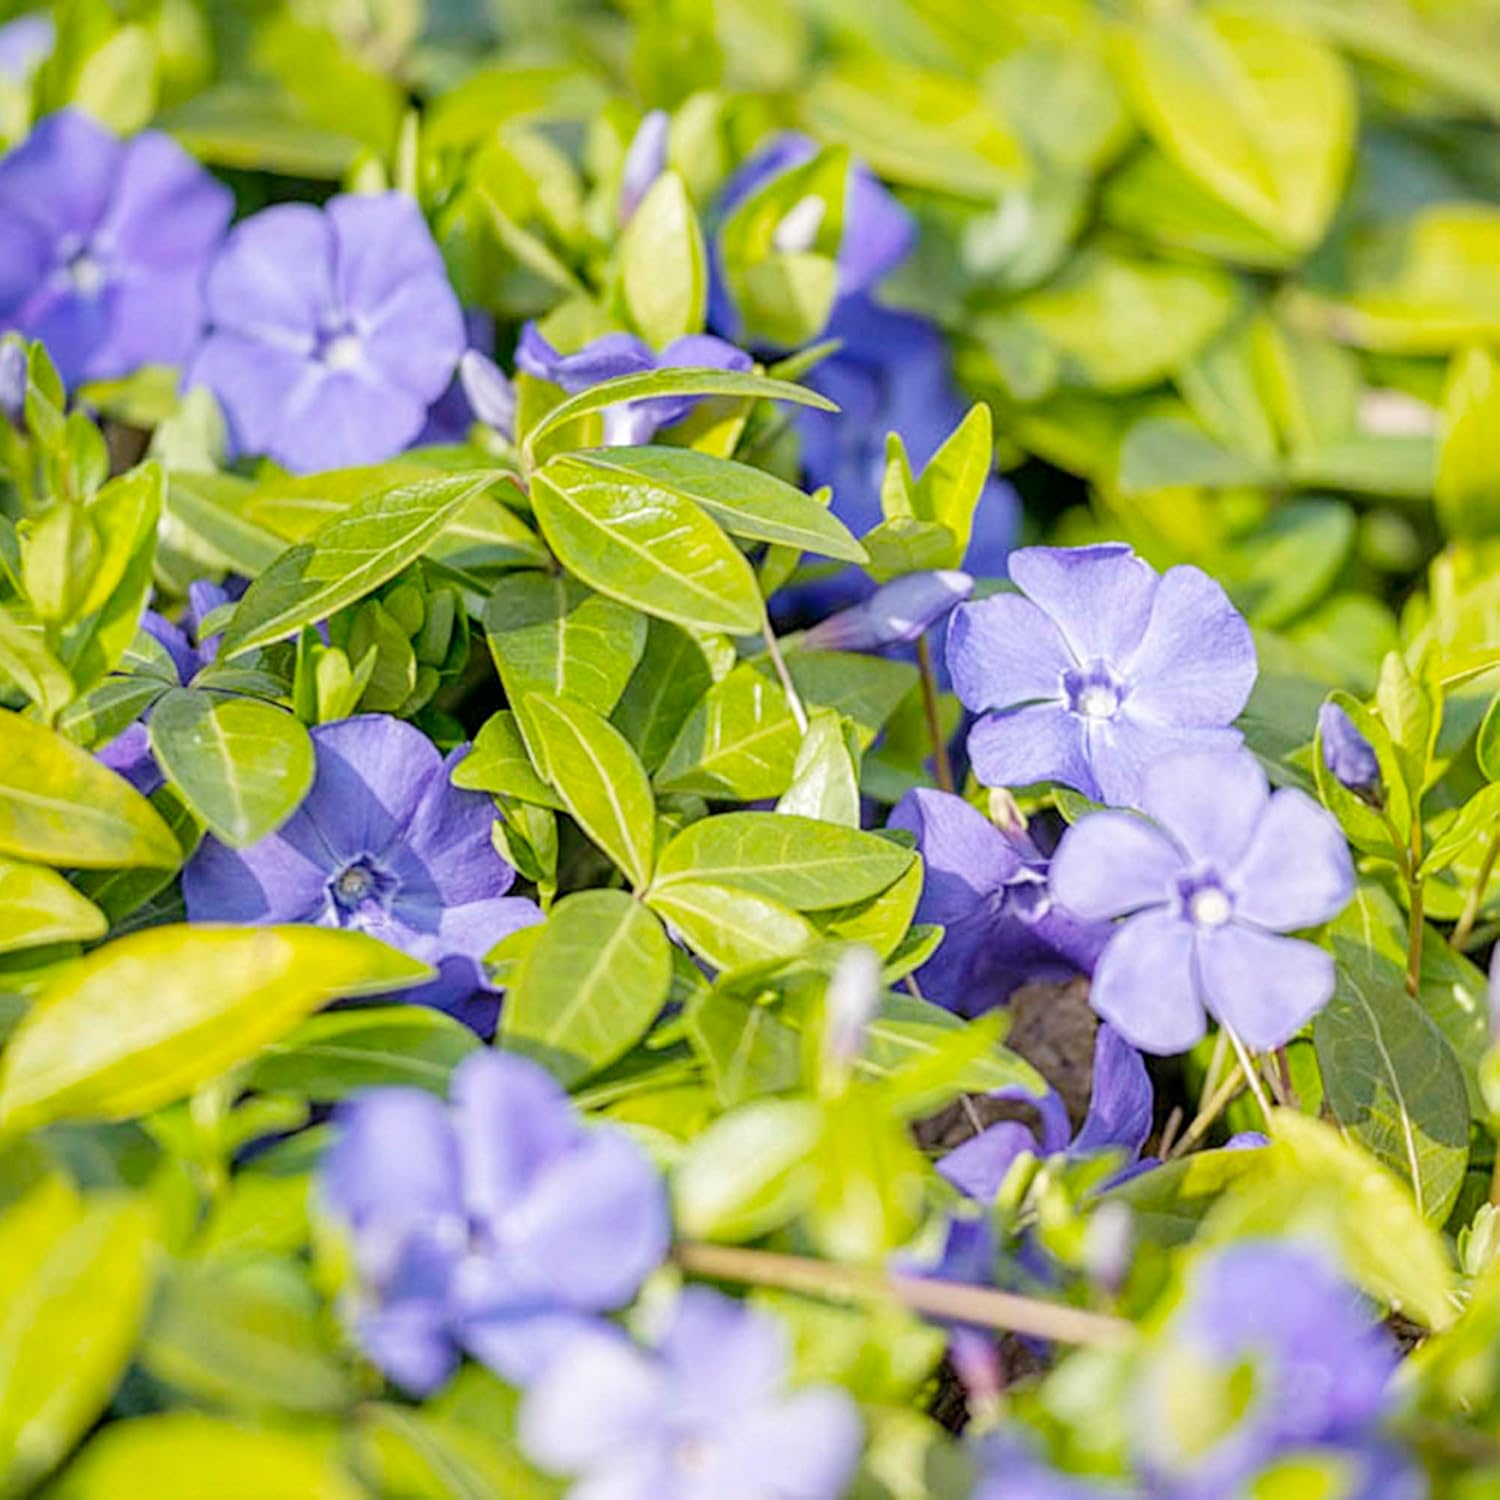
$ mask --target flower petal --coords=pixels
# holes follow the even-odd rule
[[[1142,640],[1159,580],[1154,570],[1122,543],[1070,548],[1029,547],[1010,554],[1008,573],[1018,588],[1051,618],[1079,664],[1101,659],[1118,668]]]
[[[1130,1043],[1147,1052],[1166,1056],[1190,1050],[1207,1029],[1194,975],[1192,927],[1165,911],[1150,911],[1123,922],[1098,962],[1089,997],[1092,1008]]]
[[[147,130],[130,141],[121,154],[110,203],[96,231],[101,242],[107,243],[109,253],[131,265],[190,272],[195,281],[208,257],[216,249],[233,213],[234,195],[213,177],[168,134]]]
[[[1029,702],[1062,702],[1062,674],[1076,665],[1062,636],[1051,619],[1033,602],[1014,594],[999,594],[961,605],[953,614],[949,625],[946,659],[954,690],[964,704],[972,710],[1005,709]]]
[[[1140,818],[1125,812],[1105,811],[1088,815],[1066,831],[1051,864],[1048,881],[1056,903],[1083,920],[1096,921],[1167,903],[1184,866],[1181,852],[1162,832]]]
[[[385,862],[402,883],[401,900],[429,902],[444,908],[503,897],[514,882],[515,870],[496,852],[491,837],[496,809],[490,796],[454,787],[449,776],[458,756],[448,756],[439,773],[428,777],[422,796],[405,824],[399,845],[391,850]]]
[[[1336,820],[1302,791],[1288,787],[1273,794],[1233,875],[1236,916],[1278,932],[1313,926],[1336,916],[1354,895],[1355,877],[1347,842]]]
[[[1108,1024],[1101,1026],[1096,1034],[1091,1095],[1087,1115],[1071,1149],[1076,1155],[1113,1147],[1126,1147],[1132,1159],[1138,1155],[1150,1133],[1153,1117],[1154,1095],[1150,1079],[1139,1053]]]
[[[0,160],[0,218],[14,216],[41,229],[51,240],[70,235],[89,236],[104,215],[117,182],[124,148],[116,136],[79,110],[65,109],[42,117],[27,137]]]
[[[1185,565],[1169,569],[1161,579],[1145,631],[1134,654],[1119,667],[1131,686],[1130,702],[1135,713],[1167,724],[1187,726],[1224,726],[1232,722],[1247,702],[1257,674],[1256,654],[1250,628],[1218,583],[1195,566]]]
[[[1033,1131],[1019,1121],[1006,1120],[992,1125],[946,1154],[935,1164],[938,1173],[962,1192],[984,1204],[991,1204],[1011,1166],[1024,1153],[1043,1154]]]
[[[419,434],[426,419],[427,403],[388,378],[366,350],[359,366],[335,371],[319,363],[306,366],[313,376],[303,376],[293,399],[283,408],[282,421],[266,451],[295,474],[381,462],[401,452]]]
[[[1098,796],[1098,786],[1085,753],[1084,734],[1079,718],[1059,705],[1041,704],[983,716],[970,731],[967,748],[976,775],[983,784],[993,787],[1023,786],[1050,780],[1069,786],[1087,796]]]
[[[270,207],[241,222],[230,232],[206,281],[209,313],[216,330],[235,332],[309,356],[334,311],[332,227],[324,213],[310,205],[294,203]]]
[[[1140,806],[1174,837],[1192,860],[1211,864],[1225,876],[1243,858],[1269,803],[1269,791],[1265,774],[1249,751],[1175,753],[1152,763],[1143,776]]]
[[[1128,696],[1115,718],[1087,722],[1087,755],[1103,799],[1115,806],[1140,807],[1145,773],[1157,762],[1170,756],[1194,753],[1234,753],[1242,746],[1242,735],[1233,728],[1182,728],[1160,724],[1134,716]]]
[[[383,852],[404,834],[433,777],[443,775],[442,757],[429,738],[413,725],[388,715],[367,714],[317,726],[311,732],[317,754],[316,781],[303,807],[315,823],[335,860],[342,862]]]
[[[776,1402],[762,1405],[734,1419],[714,1467],[690,1493],[692,1500],[727,1500],[732,1495],[748,1500],[764,1497],[792,1500],[825,1500],[845,1493],[859,1461],[864,1431],[855,1403],[846,1392],[826,1385],[799,1390]]]
[[[771,1397],[784,1379],[790,1355],[785,1327],[776,1318],[703,1286],[689,1286],[679,1295],[672,1319],[657,1347],[663,1359],[678,1379],[683,1410],[702,1422],[719,1423],[726,1413],[739,1411]]]
[[[336,869],[305,810],[299,810],[281,829],[243,850],[230,849],[210,836],[205,837],[183,871],[182,890],[190,922],[237,922],[242,923],[317,922],[326,914],[328,881]]]
[[[287,410],[304,407],[321,372],[306,354],[228,331],[210,334],[201,344],[188,369],[184,384],[187,388],[204,387],[212,393],[224,413],[233,452],[238,455],[267,454],[278,444]]]
[[[957,795],[920,787],[906,793],[890,815],[888,827],[914,832],[924,864],[924,883],[917,919],[945,926],[961,918],[1017,874],[1022,866],[1021,856],[977,809]]]
[[[1199,933],[1197,960],[1206,1004],[1213,1015],[1233,1028],[1247,1047],[1264,1051],[1284,1044],[1331,999],[1335,986],[1335,964],[1330,954],[1308,942],[1270,934],[1234,921],[1220,928]]]

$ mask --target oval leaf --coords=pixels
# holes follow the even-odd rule
[[[40,866],[18,863],[0,857],[0,953],[69,940],[86,941],[104,936],[109,927],[104,913],[56,872]]]

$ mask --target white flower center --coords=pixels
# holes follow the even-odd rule
[[[701,1476],[708,1470],[712,1454],[711,1444],[700,1437],[687,1437],[678,1442],[673,1449],[673,1458],[676,1469],[684,1475]]]
[[[1119,706],[1119,695],[1113,687],[1102,683],[1094,683],[1086,686],[1079,693],[1076,700],[1076,712],[1087,718],[1103,719],[1112,718]]]
[[[1194,923],[1201,926],[1217,927],[1228,921],[1232,913],[1232,907],[1229,898],[1223,890],[1215,886],[1204,886],[1193,893],[1188,902],[1189,915]]]
[[[322,361],[327,368],[334,371],[345,371],[357,366],[361,361],[363,352],[361,340],[353,334],[339,334],[328,341],[322,351]]]
[[[91,298],[97,296],[103,289],[106,279],[105,271],[99,262],[85,252],[72,259],[68,267],[68,275],[74,291],[81,297]]]

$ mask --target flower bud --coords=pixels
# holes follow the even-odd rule
[[[507,438],[513,437],[516,411],[516,395],[513,383],[494,362],[478,350],[470,349],[463,354],[459,362],[459,378],[465,395],[477,419]]]
[[[802,641],[807,649],[865,651],[916,641],[971,594],[974,580],[964,572],[946,570],[905,575],[879,588],[865,602],[827,618],[808,631]]]
[[[1325,703],[1319,711],[1318,721],[1324,763],[1333,776],[1345,787],[1366,801],[1378,804],[1381,798],[1381,774],[1378,760],[1371,744],[1360,732],[1344,709],[1331,701]]]

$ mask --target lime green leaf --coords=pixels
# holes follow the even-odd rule
[[[5,710],[0,710],[0,854],[68,867],[104,867],[146,865],[174,870],[182,862],[177,841],[152,807],[132,786],[61,735]]]
[[[11,1133],[58,1119],[115,1120],[143,1114],[181,1097],[282,1036],[299,1020],[331,1000],[420,985],[432,973],[426,966],[356,931],[292,926],[238,929],[201,926],[164,926],[131,934],[96,950],[60,975],[23,1018],[0,1061],[0,1128]]]
[[[129,1361],[150,1293],[149,1256],[153,1234],[152,1216],[143,1203],[109,1197],[81,1201],[59,1178],[48,1178],[0,1218],[0,1493],[24,1494],[63,1457],[102,1412]]]
[[[643,503],[643,485],[602,476],[595,468],[568,457],[554,459],[534,477],[532,500],[545,537],[564,566],[591,587],[642,610],[681,624],[744,635],[759,631],[764,613],[759,588],[748,562],[718,526],[694,503],[668,491],[654,490],[649,503]]]
[[[1495,455],[1493,435],[1500,420],[1500,371],[1490,350],[1472,347],[1456,354],[1451,364],[1443,398],[1443,430],[1434,495],[1440,521],[1449,537],[1480,536],[1500,532],[1500,460]]]
[[[654,772],[661,764],[691,711],[714,682],[713,670],[701,643],[685,629],[655,617],[649,621],[645,649],[612,715],[614,724],[631,740],[646,770]]]
[[[664,792],[687,792],[724,799],[753,800],[781,795],[791,783],[802,736],[784,691],[771,676],[749,663],[741,663],[709,689],[684,723],[656,775],[657,786]]]
[[[678,337],[702,331],[707,303],[707,256],[701,228],[680,175],[670,170],[659,175],[633,213],[620,238],[619,250],[622,290],[631,321],[648,343],[658,350]]]
[[[658,920],[623,891],[599,889],[572,894],[558,903],[527,953],[509,989],[501,1015],[501,1044],[537,1058],[567,1086],[602,1068],[625,1053],[647,1031],[666,1001],[671,979],[670,947]]]
[[[675,836],[659,856],[657,880],[659,890],[679,881],[722,883],[740,887],[805,912],[850,905],[878,894],[906,872],[915,858],[912,852],[879,836],[791,815],[756,812],[734,812],[696,822]]]
[[[855,828],[860,826],[859,748],[854,730],[829,709],[815,710],[797,753],[791,782],[777,802],[777,812],[790,813]]]
[[[104,914],[60,875],[51,869],[0,858],[0,953],[71,940],[86,941],[102,937],[109,928]]]
[[[35,705],[48,723],[75,698],[76,688],[68,671],[48,647],[41,631],[24,626],[9,609],[0,608],[0,681],[8,680]]]
[[[451,779],[456,787],[508,796],[539,806],[561,809],[564,803],[534,768],[514,711],[502,710],[492,715],[481,728],[470,751],[454,768]]]
[[[646,642],[647,619],[628,606],[594,592],[569,577],[534,572],[511,573],[499,582],[485,605],[484,623],[491,650],[511,704],[518,704],[527,693],[539,691],[569,696],[605,714],[614,707],[640,658]]]
[[[588,450],[570,455],[569,462],[595,469],[624,483],[636,482],[640,504],[654,503],[658,488],[697,503],[733,536],[774,543],[856,564],[866,562],[865,550],[843,524],[826,506],[784,481],[761,470],[690,448],[649,446]]]
[[[225,658],[274,642],[358,599],[384,583],[421,555],[452,518],[501,476],[497,471],[478,471],[404,479],[368,494],[329,520],[310,540],[290,547],[257,578],[241,600],[221,649]]]
[[[319,1101],[339,1100],[360,1089],[385,1086],[417,1087],[445,1095],[453,1068],[480,1045],[473,1031],[440,1011],[424,1006],[394,1005],[330,1012],[312,1016],[266,1048],[255,1062],[247,1080],[250,1087],[268,1092],[284,1092]]]
[[[649,883],[654,859],[655,807],[650,781],[626,738],[596,711],[569,699],[532,693],[524,701],[524,725],[528,740],[535,748],[540,766],[583,831],[622,869],[637,888]]]
[[[646,903],[672,927],[692,949],[718,970],[726,970],[790,957],[817,942],[818,930],[802,915],[782,903],[744,889],[706,881],[682,880],[651,890]]]
[[[296,809],[312,784],[315,768],[313,747],[305,727],[289,712],[261,700],[179,688],[166,692],[149,719],[150,744],[163,771],[201,821],[223,842],[235,848],[247,847],[279,827]]]
[[[700,990],[691,1000],[684,1013],[684,1027],[695,1055],[701,1058],[721,1105],[728,1109],[757,1098],[788,1091],[798,1084],[802,1070],[802,1032],[787,1024],[783,1007],[762,1002],[758,996],[737,993],[732,984]]]

